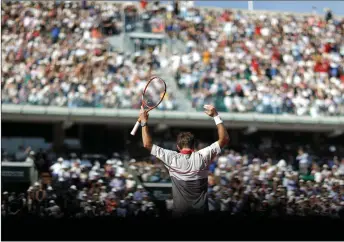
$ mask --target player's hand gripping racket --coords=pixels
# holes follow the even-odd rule
[[[146,111],[148,112],[152,110],[158,106],[162,101],[165,95],[166,91],[166,84],[161,78],[154,76],[149,80],[144,89],[142,95],[142,108]],[[135,135],[140,125],[140,120],[138,120],[135,125],[131,132],[131,135]]]

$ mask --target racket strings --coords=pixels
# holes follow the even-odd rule
[[[142,104],[147,107],[150,108],[156,107],[162,100],[166,91],[166,86],[164,82],[164,81],[159,78],[153,78],[148,84],[145,89],[142,98]]]

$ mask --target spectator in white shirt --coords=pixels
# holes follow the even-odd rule
[[[299,148],[298,152],[298,156],[296,157],[296,161],[297,160],[300,171],[303,174],[307,174],[309,166],[308,154],[304,152],[303,148]]]
[[[130,174],[129,174],[127,179],[126,180],[126,186],[127,192],[133,192],[136,185],[136,181],[134,180],[132,175]]]
[[[52,170],[52,175],[55,176],[60,176],[62,173],[62,165],[64,161],[62,157],[61,157],[59,158],[58,158],[57,162],[50,167],[51,172]]]

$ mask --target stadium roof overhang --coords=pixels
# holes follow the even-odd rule
[[[132,126],[135,122],[138,115],[138,110],[107,109],[93,108],[73,108],[18,105],[12,105],[2,104],[2,121],[39,122],[49,123],[60,122],[87,123],[102,124],[118,124]],[[243,128],[254,127],[259,130],[273,130],[321,132],[325,132],[344,131],[344,117],[317,117],[286,115],[274,115],[227,113],[222,113],[221,116],[225,123],[226,127],[231,128]],[[157,125],[162,123],[171,127],[213,127],[214,124],[212,120],[201,112],[159,111],[155,110],[150,113],[150,124]]]

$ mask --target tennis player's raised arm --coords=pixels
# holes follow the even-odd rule
[[[204,105],[205,110],[204,112],[209,116],[214,118],[215,123],[217,127],[218,133],[219,138],[218,143],[221,149],[222,148],[229,143],[229,136],[227,131],[220,117],[219,116],[217,111],[214,106],[210,105]]]
[[[147,111],[145,111],[141,106],[141,109],[139,119],[140,124],[141,122],[142,130],[142,139],[144,148],[145,148],[150,152],[151,152],[153,144],[152,145],[152,140],[151,136],[149,132],[148,125],[147,126],[148,118],[149,116]]]

